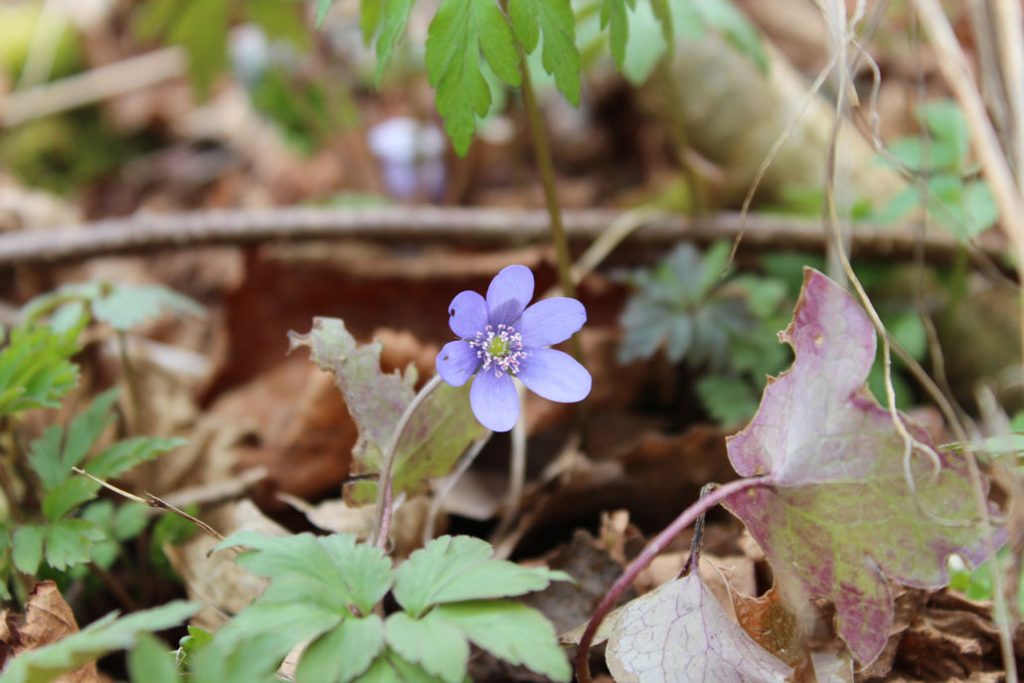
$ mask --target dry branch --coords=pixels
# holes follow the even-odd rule
[[[128,218],[103,220],[74,226],[11,233],[0,236],[0,265],[27,265],[79,261],[90,257],[121,255],[172,249],[218,245],[245,245],[269,242],[356,238],[384,242],[404,241],[464,246],[504,247],[547,242],[549,218],[544,210],[418,207],[403,206],[366,209],[287,208],[260,210],[222,210],[172,214],[139,214]],[[924,231],[913,225],[885,227],[859,222],[853,229],[853,250],[855,254],[898,258],[911,256],[919,246],[931,260],[947,260],[963,248],[950,233],[939,230]],[[701,243],[735,239],[742,231],[738,212],[696,218],[668,215],[653,217],[626,240],[629,244],[657,247],[685,240]],[[819,220],[773,215],[748,216],[742,248],[789,248],[822,251],[826,240]],[[565,227],[571,242],[578,247],[594,240],[622,214],[611,209],[565,211]],[[1000,262],[1007,248],[1001,236],[992,232],[977,240],[976,251]]]

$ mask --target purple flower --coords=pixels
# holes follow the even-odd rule
[[[569,403],[582,400],[589,394],[592,381],[589,372],[570,355],[546,347],[567,340],[586,322],[586,310],[578,300],[564,297],[546,299],[526,308],[534,293],[534,279],[530,269],[521,265],[511,265],[499,272],[489,285],[486,298],[473,291],[463,291],[454,298],[449,306],[450,328],[462,339],[445,344],[436,360],[437,370],[444,382],[459,387],[476,375],[470,390],[470,403],[475,416],[486,427],[494,431],[509,431],[518,419],[519,405],[513,377],[521,381],[533,392],[552,401]]]

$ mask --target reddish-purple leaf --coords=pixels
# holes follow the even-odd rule
[[[938,588],[948,583],[947,558],[956,553],[975,565],[986,558],[984,534],[976,513],[975,494],[962,461],[951,455],[940,455],[942,469],[933,483],[931,461],[916,453],[911,464],[918,494],[916,502],[903,473],[904,444],[887,411],[877,403],[864,385],[876,353],[876,336],[868,317],[850,295],[822,274],[807,268],[803,289],[791,325],[780,337],[795,348],[795,364],[779,378],[769,381],[756,416],[745,429],[728,440],[728,453],[735,470],[743,476],[768,475],[771,486],[748,489],[726,499],[726,506],[744,521],[762,548],[791,600],[826,598],[836,606],[838,631],[860,664],[871,663],[883,649],[893,621],[893,601],[887,577],[917,588]],[[919,442],[934,446],[928,434],[907,424]]]
[[[739,683],[747,681],[787,681],[794,670],[758,645],[738,624],[731,620],[712,593],[704,586],[695,570],[685,577],[672,581],[633,601],[620,610],[608,641],[605,659],[617,683]]]

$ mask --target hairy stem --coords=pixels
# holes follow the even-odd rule
[[[537,166],[543,188],[549,219],[550,233],[556,253],[559,282],[565,297],[576,298],[576,288],[572,276],[572,259],[570,254],[568,241],[562,218],[562,211],[559,200],[552,156],[549,141],[524,53],[520,53],[521,89]],[[570,343],[572,352],[578,361],[582,359],[582,348],[578,337],[573,337]]]
[[[685,510],[667,527],[648,543],[641,553],[626,567],[625,571],[606,594],[597,607],[581,638],[576,655],[576,670],[579,683],[591,683],[589,664],[589,655],[592,642],[603,620],[638,576],[681,532],[692,524],[710,509],[728,497],[751,488],[773,486],[773,481],[769,475],[737,480],[721,486],[701,498]]]
[[[442,381],[440,375],[435,375],[409,403],[400,418],[382,460],[382,465],[378,480],[378,491],[374,519],[375,534],[371,540],[373,544],[382,547],[386,547],[389,537],[392,514],[392,472],[399,443],[404,432],[414,413],[432,392],[439,386]]]

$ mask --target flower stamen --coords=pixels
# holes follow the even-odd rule
[[[511,325],[501,324],[495,325],[488,324],[484,329],[477,332],[473,340],[468,340],[469,345],[476,350],[476,355],[482,362],[482,368],[485,372],[493,367],[496,377],[501,377],[507,373],[516,376],[519,371],[522,359],[526,358],[527,354],[523,349],[522,336]]]

